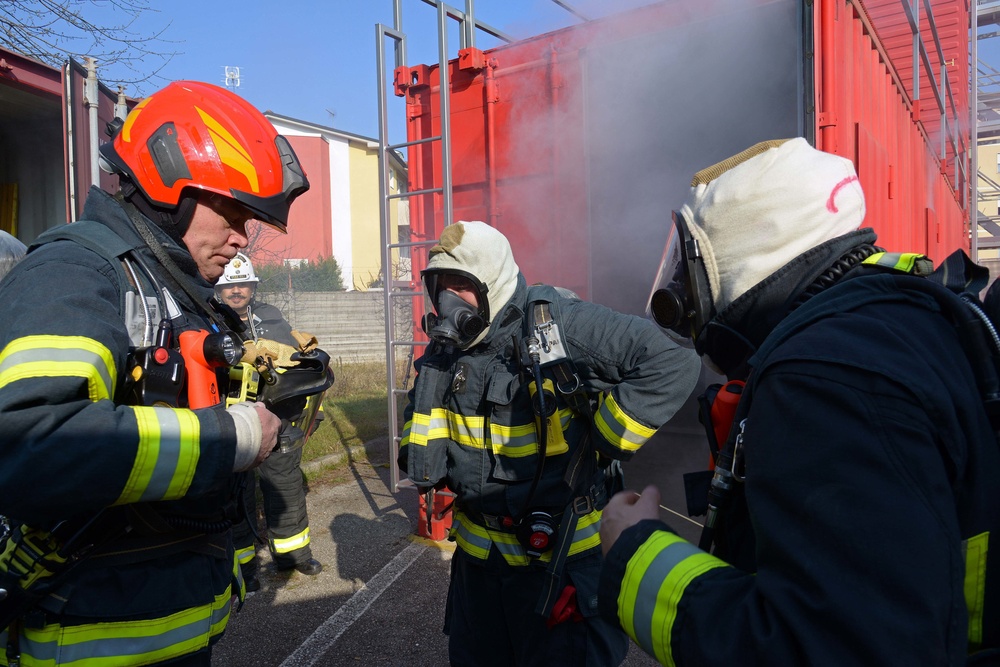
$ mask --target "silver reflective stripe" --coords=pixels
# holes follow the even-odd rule
[[[652,624],[653,616],[659,597],[659,591],[671,571],[686,558],[703,552],[688,542],[679,541],[660,551],[642,574],[642,579],[635,596],[636,601],[634,609],[633,624],[636,642],[651,655],[656,655],[652,637]],[[671,647],[667,647],[668,653]]]
[[[470,520],[463,516],[457,517],[457,531],[456,538],[464,541],[473,547],[479,548],[487,553],[492,543],[491,539],[475,534],[466,523]]]
[[[31,349],[18,351],[9,354],[0,365],[0,376],[10,369],[23,364],[36,363],[51,363],[56,364],[81,363],[94,370],[104,385],[96,391],[91,390],[91,397],[109,398],[114,384],[105,360],[98,354],[79,348],[36,347]],[[92,381],[88,377],[88,385]]]
[[[586,526],[578,527],[574,535],[573,544],[578,543],[593,537],[599,533],[601,523],[599,518],[590,525]],[[581,521],[585,518],[581,516]]]
[[[617,419],[610,406],[612,402],[608,398],[602,404],[595,418],[598,428],[609,441],[619,448],[632,451],[644,444],[648,437],[635,432],[629,429]],[[609,432],[615,437],[607,437]]]
[[[171,408],[163,408],[155,407],[151,409],[159,426],[159,438],[156,461],[149,481],[139,500],[145,502],[162,500],[166,498],[171,485],[178,470],[181,450],[182,429],[175,410]],[[144,438],[148,435],[140,431]]]
[[[22,654],[32,660],[29,664],[48,662],[79,667],[109,667],[116,664],[136,664],[135,658],[178,647],[176,653],[171,652],[157,655],[153,663],[189,653],[198,648],[186,643],[201,638],[206,646],[212,634],[212,629],[218,624],[224,622],[229,613],[228,598],[222,606],[208,613],[210,604],[151,621],[100,623],[68,627],[48,626],[41,631],[25,630],[20,638]],[[191,621],[178,627],[164,627],[178,622],[177,615],[196,616]],[[57,640],[39,641],[33,637],[61,636],[65,639],[61,645]],[[66,639],[81,637],[85,639],[70,642]],[[117,658],[122,662],[111,662]]]
[[[537,454],[538,449],[537,438],[534,425],[530,425],[531,432],[524,435],[514,436],[505,434],[504,430],[509,431],[518,427],[503,427],[493,424],[491,428],[491,435],[494,448],[497,454],[504,456],[515,458]]]

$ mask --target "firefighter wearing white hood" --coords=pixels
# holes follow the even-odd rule
[[[602,616],[622,626],[642,648],[664,665],[990,665],[1000,658],[999,497],[996,481],[1000,452],[973,370],[990,363],[987,353],[971,364],[946,303],[971,311],[935,280],[976,288],[968,257],[954,253],[931,275],[931,260],[919,254],[884,251],[865,221],[865,197],[851,160],[816,149],[802,137],[760,143],[695,174],[686,203],[673,218],[678,260],[666,263],[651,308],[658,323],[693,341],[695,349],[733,381],[745,381],[728,439],[717,456],[713,485],[701,495],[706,529],[696,547],[659,520],[657,487],[616,494],[604,512],[601,534],[606,555],[599,592]]]
[[[405,413],[399,463],[420,490],[446,486],[457,494],[450,538],[457,543],[445,622],[452,665],[618,665],[628,651],[625,634],[597,617],[596,596],[601,557],[598,531],[601,511],[609,496],[621,483],[620,461],[629,459],[682,405],[697,381],[700,366],[694,353],[675,344],[646,319],[618,313],[550,286],[528,286],[502,233],[481,222],[459,222],[445,229],[422,275],[434,312],[427,315],[424,326],[433,342],[416,364],[418,374]]]

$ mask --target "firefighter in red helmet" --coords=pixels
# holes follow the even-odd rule
[[[39,237],[0,288],[0,308],[17,313],[0,324],[0,515],[0,589],[0,666],[19,659],[20,664],[210,665],[211,648],[226,628],[232,596],[245,594],[230,535],[233,522],[239,519],[233,473],[257,467],[276,445],[281,420],[261,402],[199,407],[191,399],[191,364],[178,349],[178,340],[190,331],[220,336],[218,385],[225,391],[226,365],[240,360],[239,319],[215,301],[213,286],[227,264],[248,242],[248,226],[259,221],[285,231],[291,202],[310,186],[291,147],[256,109],[236,95],[212,84],[184,81],[172,83],[139,103],[101,149],[102,167],[120,176],[120,190],[113,195],[91,188],[81,221],[56,227]]]

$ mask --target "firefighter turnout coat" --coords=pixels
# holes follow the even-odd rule
[[[268,540],[276,565],[283,568],[290,568],[311,558],[310,537],[305,492],[301,469],[302,447],[287,452],[275,451],[255,469],[259,474],[268,529]],[[250,309],[254,318],[254,330],[259,338],[272,340],[296,347],[298,343],[292,334],[292,329],[278,308],[269,304],[254,302]],[[240,522],[234,529],[234,540],[241,565],[248,565],[257,557],[251,530],[245,522]],[[256,517],[256,484],[247,483],[245,498],[251,517]],[[246,474],[252,479],[255,472],[250,471]]]
[[[134,274],[130,282],[112,248],[90,248],[64,237],[75,229],[72,224],[43,235],[3,282],[0,292],[0,404],[0,514],[33,527],[47,528],[59,521],[103,512],[116,538],[72,570],[17,627],[21,666],[71,664],[81,667],[145,665],[196,652],[218,639],[227,625],[234,582],[240,588],[224,508],[231,495],[237,431],[225,410],[126,405],[121,402],[128,372],[126,360],[144,326],[142,307],[138,309]],[[103,191],[91,188],[81,224],[102,226],[141,259],[176,303],[174,341],[181,330],[210,328],[202,306],[196,307],[159,266],[117,201]],[[199,275],[190,254],[150,224],[163,245],[207,303],[214,290]],[[140,277],[151,304],[155,291]],[[0,632],[0,645],[8,644],[8,631]],[[8,663],[0,649],[0,666]]]
[[[996,553],[1000,506],[994,474],[1000,467],[1000,453],[954,327],[927,293],[898,289],[891,274],[850,276],[805,302],[766,337],[753,358],[743,441],[745,480],[727,513],[728,546],[711,555],[686,542],[659,521],[644,521],[624,531],[605,561],[599,598],[603,616],[619,621],[634,640],[664,665],[965,665],[968,653],[1000,648],[998,572],[987,569],[988,555]],[[770,280],[772,303],[787,303],[790,281]],[[758,322],[768,321],[768,314],[758,309],[746,312]],[[751,535],[748,542],[732,537],[741,530]],[[767,294],[745,295],[766,304]]]
[[[524,322],[529,293],[523,275],[518,274],[516,289],[507,304],[496,314],[487,336],[469,351],[433,343],[416,363],[418,375],[405,410],[399,462],[414,483],[423,488],[444,484],[457,495],[450,536],[465,553],[483,560],[496,548],[510,566],[526,566],[531,561],[508,523],[527,509],[528,492],[537,467],[540,448],[526,375],[520,365],[517,346],[526,333]],[[566,486],[567,468],[582,447],[594,447],[584,456],[584,464],[593,472],[597,452],[610,459],[627,460],[683,405],[699,376],[699,363],[695,354],[672,343],[651,322],[582,300],[557,297],[552,310],[586,395],[601,397],[592,419],[574,410],[560,393],[555,413],[549,418],[544,469],[530,505],[560,515],[574,497],[585,495],[594,477],[581,479],[575,490]],[[599,549],[600,510],[593,507],[579,519],[569,552],[570,557]],[[551,551],[540,558],[550,560]]]

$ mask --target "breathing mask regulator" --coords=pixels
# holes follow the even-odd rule
[[[672,215],[673,222],[647,308],[647,314],[677,342],[688,347],[693,347],[705,326],[715,315],[704,259],[698,240],[691,235],[689,228],[681,213],[674,211]]]
[[[424,317],[423,328],[426,334],[433,340],[442,344],[463,348],[471,344],[484,330],[489,324],[489,310],[486,285],[469,273],[454,270],[444,271],[425,270],[422,274],[427,291],[436,312],[427,313]],[[456,282],[461,282],[475,291],[478,305],[471,304],[456,293],[447,288]]]

